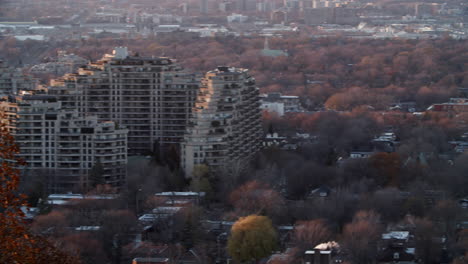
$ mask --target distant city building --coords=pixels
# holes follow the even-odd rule
[[[61,108],[61,104],[53,96],[41,95],[27,95],[15,97],[11,96],[0,101],[0,113],[6,115],[8,126],[20,148],[19,157],[26,161],[25,173],[45,173],[49,181],[48,189],[53,192],[86,191],[92,188],[93,182],[91,178],[91,172],[94,168],[101,184],[106,183],[118,189],[125,185],[126,175],[127,153],[127,136],[128,130],[118,128],[114,122],[99,122],[96,116],[81,117],[76,110],[65,110]]]
[[[241,14],[236,14],[234,13],[228,16],[227,15],[227,19],[228,23],[242,23],[247,21],[249,17]]]
[[[449,102],[445,103],[434,104],[430,106],[427,110],[429,111],[442,112],[468,112],[468,98],[451,98]]]
[[[276,113],[279,117],[283,116],[285,112],[284,107],[284,103],[280,102],[262,102],[260,107],[261,109],[271,113]]]
[[[333,7],[334,15],[334,24],[343,25],[353,25],[355,26],[359,24],[360,20],[359,16],[357,14],[357,10],[353,8],[341,7],[335,7],[334,9]]]
[[[236,10],[239,11],[248,11],[248,0],[237,0],[235,1],[236,5]]]
[[[100,60],[80,68],[76,74],[69,74],[52,82],[49,93],[57,96],[58,100],[63,101],[64,107],[76,108],[81,113],[97,115],[98,119],[103,121],[110,120],[125,126],[129,129],[128,142],[129,154],[143,154],[168,148],[172,145],[177,146],[183,138],[189,114],[193,106],[200,80],[193,74],[187,73],[172,59],[134,56],[129,55],[127,48],[120,47],[115,49],[112,55],[107,54]]]
[[[248,70],[244,69],[225,67],[220,67],[207,73],[203,79],[187,132],[182,147],[182,166],[187,177],[191,177],[196,164],[205,164],[215,169],[225,165],[232,161],[245,161],[254,155],[261,148],[263,133],[261,125],[261,113],[259,108],[258,89],[255,85],[255,80],[249,75]]]
[[[268,37],[265,38],[264,48],[261,52],[262,57],[263,56],[272,57],[284,56],[288,56],[288,53],[282,50],[276,50],[270,49],[269,44]]]
[[[261,1],[256,3],[256,7],[257,11],[262,12],[270,12],[276,9],[276,5],[275,2],[263,1]]]
[[[235,6],[233,2],[222,2],[220,3],[219,3],[218,7],[221,12],[230,12],[234,10],[235,8]]]
[[[309,25],[333,24],[334,20],[333,19],[333,10],[334,9],[326,7],[328,8],[323,7],[325,8],[314,8],[306,9],[304,15],[305,22],[308,26]]]
[[[207,14],[208,12],[208,0],[200,0],[200,12],[203,14]]]
[[[29,69],[29,73],[50,73],[54,74],[61,75],[68,73],[71,73],[77,70],[79,66],[86,65],[88,62],[88,60],[74,54],[68,54],[64,51],[59,51],[57,59],[53,61],[39,64],[35,65]]]
[[[299,96],[283,95],[280,93],[270,93],[268,94],[264,94],[260,95],[261,102],[262,104],[262,108],[269,111],[277,112],[281,116],[281,111],[286,112],[302,112],[303,110],[301,105]],[[282,104],[282,107],[276,104]]]
[[[421,18],[428,18],[432,17],[438,13],[441,8],[441,5],[436,3],[417,3],[415,6],[415,13],[416,17]]]
[[[276,10],[271,13],[270,20],[274,23],[278,23],[276,24],[282,23],[286,23],[288,20],[288,16],[287,9],[285,8],[281,8],[277,10]]]
[[[357,14],[357,10],[352,8],[342,7],[321,7],[319,8],[306,8],[304,11],[304,18],[307,25],[335,24],[344,25],[359,25],[360,19]]]
[[[36,86],[36,81],[31,77],[22,73],[20,69],[15,69],[17,68],[7,66],[6,63],[0,60],[0,96],[3,96],[15,94],[21,90],[34,90]]]

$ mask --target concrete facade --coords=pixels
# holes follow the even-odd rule
[[[202,80],[200,89],[182,147],[182,166],[187,177],[191,177],[195,166],[199,164],[205,164],[215,169],[225,166],[230,162],[249,159],[261,148],[263,135],[261,124],[261,113],[259,99],[259,90],[255,85],[255,79],[251,77],[246,69],[219,67],[215,70],[208,72]]]
[[[25,173],[37,173],[42,171],[48,175],[48,190],[54,192],[87,191],[92,187],[92,180],[89,176],[91,171],[96,164],[100,164],[103,182],[119,189],[125,184],[126,178],[127,150],[127,129],[119,129],[114,122],[99,122],[96,116],[81,117],[76,110],[66,110],[61,108],[61,104],[52,96],[37,95],[4,98],[0,103],[0,113],[6,115],[8,122],[8,127],[20,148],[19,157],[26,161]]]
[[[198,90],[199,81],[194,74],[187,73],[173,59],[131,56],[125,47],[115,48],[113,55],[107,54],[100,60],[79,69],[78,74],[69,74],[60,79],[53,81],[48,93],[58,96],[58,100],[63,101],[65,107],[76,108],[81,113],[97,115],[99,120],[110,120],[125,126],[129,129],[128,143],[129,147],[129,154],[146,154],[152,151],[159,151],[174,145],[178,147],[183,138],[188,118]]]
[[[11,67],[7,66],[4,62],[0,60],[0,96],[4,96],[8,95],[15,94],[21,90],[34,90],[36,85],[36,81],[32,78],[22,73],[21,70]]]

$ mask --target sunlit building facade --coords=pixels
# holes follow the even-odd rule
[[[246,69],[223,67],[219,67],[215,70],[208,72],[202,80],[201,85],[185,137],[182,147],[182,165],[187,177],[191,177],[195,166],[199,164],[206,164],[215,170],[233,161],[247,161],[261,149],[263,134],[261,124],[261,113],[259,99],[259,90],[255,85],[255,79],[251,77]]]

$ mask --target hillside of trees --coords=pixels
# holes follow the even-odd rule
[[[116,46],[128,46],[130,50],[143,56],[166,56],[175,58],[186,68],[199,72],[210,70],[220,65],[228,65],[250,69],[262,92],[280,92],[304,97],[304,103],[311,109],[324,106],[330,109],[341,110],[349,110],[361,106],[371,106],[377,109],[384,109],[392,103],[407,101],[415,101],[421,110],[435,102],[443,102],[456,95],[458,87],[468,87],[468,46],[466,40],[441,39],[417,40],[386,39],[380,40],[362,40],[337,37],[316,39],[295,34],[270,39],[270,48],[287,51],[289,56],[271,57],[262,56],[260,52],[264,44],[264,37],[240,37],[200,38],[182,34],[173,36],[165,35],[152,38],[131,40],[101,39],[93,39],[78,41],[51,42],[47,44],[30,40],[22,42],[11,39],[0,40],[0,56],[13,65],[18,63],[29,64],[38,62],[30,58],[40,58],[53,57],[59,48],[82,56],[90,60],[96,60]]]

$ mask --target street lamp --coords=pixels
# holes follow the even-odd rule
[[[135,197],[136,207],[136,213],[138,217],[139,211],[139,193],[143,191],[141,190],[143,189],[139,188],[136,193]]]

